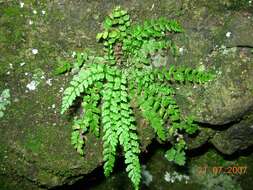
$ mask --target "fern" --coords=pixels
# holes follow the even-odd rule
[[[179,140],[178,138],[178,142],[170,149],[165,153],[165,157],[170,161],[174,161],[176,164],[181,165],[181,166],[185,164],[186,161],[185,154],[184,150],[186,149],[186,144],[182,137],[181,136]]]
[[[96,64],[98,65],[90,65],[89,68],[83,69],[75,76],[74,77],[70,83],[72,85],[66,89],[65,89],[63,98],[62,103],[61,113],[63,113],[72,105],[74,100],[90,86],[96,81],[99,81],[103,79],[104,77],[104,65]]]
[[[83,120],[79,119],[80,120],[75,120],[73,125],[72,128],[71,139],[71,143],[77,151],[79,154],[84,155],[84,149],[83,151],[84,143],[84,136],[83,136],[87,131],[88,130],[87,127],[88,124],[83,122]]]
[[[117,131],[117,127],[116,125],[119,118],[117,113],[118,113],[117,101],[118,101],[116,94],[119,94],[114,89],[114,85],[115,87],[116,83],[114,80],[115,75],[117,75],[115,71],[116,70],[110,70],[108,69],[106,74],[106,78],[108,82],[108,83],[104,85],[104,87],[102,102],[103,102],[102,109],[102,114],[103,130],[104,134],[103,139],[104,142],[103,147],[103,157],[105,162],[104,167],[104,172],[105,176],[110,176],[108,175],[112,172],[115,160],[116,150],[118,144]]]
[[[198,128],[191,117],[183,118],[179,107],[174,98],[175,92],[171,84],[175,82],[180,84],[189,83],[200,84],[205,83],[213,79],[215,76],[209,73],[185,67],[170,65],[169,67],[157,68],[152,68],[152,64],[151,57],[155,54],[171,49],[175,56],[177,48],[173,41],[170,39],[168,34],[184,32],[182,28],[176,21],[163,18],[156,20],[148,20],[141,24],[133,24],[127,11],[120,8],[116,7],[103,23],[103,31],[97,34],[96,38],[98,42],[102,42],[104,46],[104,52],[103,56],[95,56],[90,53],[78,53],[75,61],[71,64],[71,69],[76,69],[79,71],[70,82],[70,86],[66,88],[63,95],[61,113],[66,112],[78,97],[82,98],[82,105],[83,113],[75,118],[72,128],[71,142],[79,154],[84,155],[85,135],[88,131],[98,137],[102,134],[103,145],[104,175],[109,176],[113,171],[118,146],[122,146],[125,159],[126,169],[128,176],[132,182],[135,189],[139,189],[141,177],[141,170],[139,158],[140,150],[139,138],[136,130],[137,128],[134,116],[133,109],[139,109],[161,141],[166,141],[171,138],[174,145],[166,153],[167,159],[181,165],[185,164],[186,160],[185,153],[187,147],[182,134],[193,134]]]
[[[126,83],[126,75],[122,74],[121,82],[120,99],[121,101],[119,106],[121,119],[120,118],[119,125],[117,131],[117,136],[118,134],[120,144],[124,147],[123,148],[125,155],[125,164],[127,165],[126,170],[128,173],[128,175],[137,190],[139,185],[141,176],[141,169],[139,160],[138,155],[140,153],[140,149],[138,140],[138,136],[136,134],[136,128],[134,124],[135,120],[133,116],[133,112],[129,104],[128,96],[127,92]]]

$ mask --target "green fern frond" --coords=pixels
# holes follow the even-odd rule
[[[119,137],[119,141],[123,148],[125,155],[125,162],[127,166],[126,170],[128,173],[128,175],[135,187],[135,189],[138,189],[141,177],[141,169],[139,160],[138,155],[140,153],[140,149],[138,140],[138,136],[136,134],[136,127],[134,126],[134,122],[135,120],[133,116],[133,112],[129,104],[128,96],[127,92],[126,83],[126,75],[122,73],[121,83],[120,102],[119,107],[120,105],[120,114],[121,118],[120,120],[120,124],[117,129],[117,134]]]
[[[172,148],[167,151],[166,150],[165,157],[170,161],[172,161],[181,166],[183,166],[185,164],[186,160],[185,150],[187,147],[186,148],[186,143],[183,138],[181,138],[177,137],[179,138],[177,143],[175,144],[174,145]]]
[[[115,131],[109,128],[113,128],[113,126],[109,123],[107,124],[108,126],[106,130],[104,127],[104,132],[105,134],[103,138],[104,143],[103,144],[103,159],[105,162],[103,167],[104,169],[104,173],[107,178],[111,173],[113,169],[115,161],[116,152],[116,148],[118,143],[117,137]]]
[[[88,130],[88,124],[85,119],[75,119],[72,128],[71,139],[71,143],[80,155],[84,155],[84,150],[83,150],[85,142],[84,141],[84,135]]]
[[[140,48],[135,49],[135,47],[129,47],[127,48],[133,49],[132,55],[130,55],[131,59],[130,60],[131,64],[135,64],[136,65],[140,64],[149,65],[151,62],[150,55],[152,55],[158,51],[164,49],[168,48],[169,44],[164,40],[160,40],[150,39],[152,40],[147,40],[143,41],[143,42]]]
[[[102,83],[97,82],[94,87],[87,90],[87,94],[88,95],[84,96],[82,105],[83,109],[83,114],[81,118],[77,119],[75,119],[72,128],[71,142],[74,146],[74,147],[77,151],[79,153],[84,156],[84,152],[83,150],[85,142],[84,141],[84,136],[86,132],[90,129],[90,130],[94,135],[98,137],[99,136],[100,118],[100,110],[98,107],[98,105],[100,98],[99,94],[92,94],[97,91],[96,90],[101,88]]]
[[[169,136],[174,143],[172,148],[166,152],[167,159],[180,165],[184,165],[186,160],[185,151],[187,147],[182,134],[193,134],[198,128],[191,117],[182,118],[180,109],[174,98],[175,92],[171,83],[175,83],[183,84],[188,83],[201,84],[213,79],[214,76],[210,73],[195,69],[171,65],[161,68],[153,67],[152,62],[154,55],[169,49],[173,52],[173,56],[177,54],[177,47],[170,38],[170,34],[183,32],[182,28],[176,21],[163,18],[155,20],[148,20],[141,24],[132,25],[129,13],[120,7],[116,7],[103,23],[103,31],[97,34],[96,38],[98,42],[102,42],[104,46],[104,51],[102,56],[95,56],[90,53],[81,54],[77,54],[73,67],[76,68],[79,73],[73,77],[68,88],[64,91],[61,111],[62,115],[73,103],[78,96],[83,97],[82,101],[83,113],[80,117],[74,119],[74,124],[72,127],[71,142],[77,151],[84,156],[85,133],[90,132],[98,137],[100,132],[100,125],[102,128],[104,171],[105,176],[109,176],[113,170],[118,145],[122,146],[124,154],[127,173],[133,184],[135,189],[138,190],[141,178],[141,170],[139,157],[140,151],[140,147],[136,124],[132,107],[139,108],[143,116],[154,130],[160,140],[167,141]],[[67,64],[65,71],[70,69]]]
[[[85,96],[84,99],[84,103],[83,101],[82,106],[84,110],[84,116],[82,117],[83,121],[84,122],[88,125],[92,133],[97,137],[99,136],[100,116],[100,110],[101,109],[97,108],[97,104],[93,99],[93,103],[92,101],[88,102],[87,99],[91,97],[89,96]]]
[[[105,162],[104,167],[104,172],[105,176],[109,176],[113,169],[115,161],[116,150],[118,142],[118,139],[116,125],[119,118],[117,114],[119,110],[118,111],[117,103],[118,99],[117,98],[117,94],[118,94],[116,90],[114,90],[116,83],[113,78],[113,76],[115,76],[117,72],[114,70],[107,69],[106,78],[108,81],[108,83],[104,85],[104,90],[102,94],[102,113],[103,133],[104,131],[103,140],[103,158]]]
[[[132,27],[131,26],[130,33],[133,37],[134,37],[138,39],[147,39],[152,37],[156,37],[158,38],[162,37],[166,35],[165,32],[173,32],[175,33],[182,32],[182,28],[179,24],[179,23],[173,20],[169,20],[164,18],[161,18],[157,20],[146,20],[143,25],[139,25],[139,24]]]
[[[162,118],[163,117],[160,117],[158,113],[155,112],[152,106],[154,103],[155,102],[151,99],[154,97],[148,97],[147,99],[143,97],[139,97],[137,100],[139,106],[142,112],[144,118],[148,120],[151,126],[155,131],[159,138],[164,141],[166,138],[166,133],[164,127],[164,122]]]
[[[71,86],[65,89],[63,96],[62,104],[61,113],[62,114],[72,105],[74,100],[82,93],[83,93],[85,89],[86,89],[97,81],[103,80],[104,78],[104,65],[102,64],[98,64],[96,65],[90,65],[89,68],[80,70],[80,72],[76,75],[75,75],[70,83]]]
[[[184,82],[203,83],[205,83],[213,79],[214,77],[214,75],[210,73],[196,70],[194,69],[183,67],[175,67],[174,65],[170,65],[170,67],[169,68],[155,69],[151,72],[155,74],[155,78],[158,78],[160,82],[169,81],[174,81],[183,83]]]

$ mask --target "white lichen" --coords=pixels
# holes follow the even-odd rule
[[[150,186],[148,185],[153,181],[153,177],[149,171],[147,169],[146,165],[142,165],[142,172],[141,170],[142,176],[142,180],[143,178],[142,183],[145,184],[146,186]]]
[[[175,171],[172,173],[170,173],[166,171],[165,175],[164,176],[165,181],[170,182],[168,183],[173,183],[177,181],[179,182],[183,182],[183,180],[186,184],[188,183],[190,179],[189,176],[181,174]]]
[[[4,89],[1,94],[0,97],[0,118],[4,116],[4,111],[6,110],[6,106],[10,104],[11,103],[10,100],[10,90],[8,89]]]
[[[63,92],[64,90],[64,88],[62,86],[59,91],[59,92]]]
[[[153,10],[155,6],[153,3],[150,10]]]
[[[26,85],[26,88],[28,88],[28,90],[32,91],[36,90],[37,85],[38,85],[36,81],[34,80],[32,81]]]
[[[34,48],[32,50],[32,54],[36,55],[37,53],[38,55],[38,49]]]
[[[25,62],[23,62],[21,63],[20,64],[21,67],[25,65]]]
[[[50,86],[52,86],[52,79],[49,79],[45,82]]]
[[[179,48],[179,52],[182,56],[184,52],[185,51],[183,47],[181,47]]]
[[[24,7],[24,3],[22,2],[20,2],[20,8],[23,8]]]
[[[230,38],[232,33],[231,32],[227,32],[226,35],[227,38]]]
[[[73,51],[71,56],[74,58],[75,58],[76,54],[76,53],[77,52]]]

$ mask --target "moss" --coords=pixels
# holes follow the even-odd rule
[[[23,12],[20,7],[16,4],[15,3],[11,6],[7,4],[1,5],[0,10],[1,14],[2,13],[0,21],[0,29],[2,36],[1,34],[0,42],[6,44],[6,43],[13,46],[21,43],[24,36],[24,27],[25,21],[22,17]]]
[[[58,186],[56,185],[62,183],[60,182],[61,178],[51,173],[44,170],[41,170],[37,175],[37,177],[36,175],[38,181],[40,181],[41,185],[47,184],[47,186],[50,181],[49,187],[50,186]]]
[[[25,93],[26,86],[32,79],[32,75],[39,69],[44,72],[46,79],[53,77],[51,72],[55,66],[57,56],[69,58],[72,51],[80,50],[87,46],[93,49],[100,49],[94,42],[95,34],[100,26],[94,18],[101,22],[108,10],[112,9],[116,2],[109,1],[70,1],[46,1],[24,0],[25,7],[21,9],[18,1],[0,1],[0,8],[0,89],[10,87],[14,102],[7,108],[5,118],[0,121],[0,189],[32,189],[39,188],[29,181],[39,184],[41,181],[46,186],[70,181],[69,177],[80,176],[91,171],[102,162],[101,149],[101,142],[93,137],[88,137],[87,156],[83,159],[74,151],[68,140],[70,131],[68,118],[60,117],[58,111],[61,97],[60,88],[65,86],[66,77],[54,77],[51,86],[46,84],[46,80],[42,80],[37,90]],[[229,18],[224,19],[224,14],[228,13],[224,8],[221,1],[163,1],[159,3],[152,0],[142,1],[126,1],[120,0],[116,3],[128,8],[135,21],[153,17],[165,16],[174,19],[176,15],[180,15],[179,19],[187,26],[192,33],[187,33],[188,36],[181,36],[177,39],[183,45],[189,40],[189,45],[193,53],[177,61],[181,62],[187,62],[187,64],[198,64],[201,57],[213,47],[207,38],[208,34],[204,26],[197,23],[207,15],[214,18],[214,23],[229,22]],[[217,24],[213,28],[214,39],[215,43],[223,40],[226,26]],[[140,138],[147,140],[143,144],[149,144],[153,134],[145,131]],[[31,48],[37,48],[39,53],[34,56],[31,52]],[[241,9],[246,10],[253,7],[241,5]],[[47,11],[45,16],[40,15],[42,10]],[[218,61],[221,66],[224,58],[221,57]],[[195,11],[198,7],[204,7],[208,8]],[[209,155],[214,161],[218,156]],[[32,13],[33,9],[37,10],[37,16]],[[146,130],[144,124],[139,132]],[[52,109],[52,104],[56,104],[56,110]],[[33,25],[28,24],[29,19],[33,21]],[[209,27],[210,23],[204,22],[205,26]],[[19,64],[23,62],[27,63],[23,67]],[[9,63],[12,63],[14,68],[10,69]],[[182,99],[182,104],[187,105],[186,101]],[[232,0],[236,3],[247,2]],[[29,180],[25,180],[23,176],[28,176]],[[192,18],[193,12],[197,17]],[[249,178],[245,179],[247,185]],[[202,163],[208,163],[204,159]],[[204,12],[209,10],[208,15]],[[10,70],[10,75],[6,74]],[[24,75],[27,71],[28,76]]]
[[[249,0],[239,0],[241,1],[235,0],[227,0],[223,2],[223,3],[229,11],[230,10],[236,11],[243,10],[250,10],[250,9],[252,5],[252,4],[249,3]]]
[[[232,185],[234,189],[240,189],[239,185],[243,189],[249,189],[253,185],[252,181],[253,161],[253,154],[250,152],[251,148],[247,151],[241,152],[241,155],[237,154],[229,157],[228,156],[224,157],[215,150],[214,149],[210,149],[202,155],[192,158],[189,166],[191,169],[191,173],[194,179],[197,183],[201,183],[206,187],[204,188],[208,190],[207,185],[212,186],[212,189],[215,188],[214,185],[222,185],[223,189],[232,189],[228,187]],[[214,174],[212,170],[213,167],[232,167],[235,166],[247,167],[247,174],[235,175],[225,175],[227,174],[212,175]],[[198,173],[199,169],[207,166],[207,172],[202,174],[200,177]]]
[[[33,138],[28,139],[30,138],[26,139],[26,143],[24,145],[25,148],[30,150],[34,153],[40,153],[41,146],[42,144],[41,140],[40,140]]]
[[[241,156],[238,160],[238,165],[240,166],[247,167],[247,170],[245,175],[240,175],[239,177],[240,183],[242,188],[246,190],[251,188],[253,185],[253,178],[252,174],[253,170],[253,153],[243,156]]]
[[[209,167],[216,166],[226,166],[233,165],[234,163],[234,161],[231,161],[227,160],[214,149],[210,149],[202,155],[200,156],[194,157],[190,163],[200,167],[204,166],[208,164]]]
[[[20,178],[13,176],[15,175],[10,176],[2,175],[0,173],[0,188],[6,190],[11,190],[15,189],[20,190],[28,190],[26,189],[33,190],[43,190],[43,188],[41,188],[34,184],[28,180],[24,179],[20,179]]]

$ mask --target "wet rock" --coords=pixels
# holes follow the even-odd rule
[[[102,164],[102,146],[101,139],[97,139],[93,136],[87,136],[86,148],[86,156],[82,157],[76,153],[70,143],[70,130],[71,120],[69,116],[60,116],[59,111],[62,94],[59,90],[66,87],[70,76],[52,76],[52,72],[56,65],[57,58],[68,59],[70,52],[90,48],[101,51],[101,47],[95,43],[95,35],[99,30],[103,18],[113,7],[119,4],[129,9],[135,21],[141,21],[148,18],[155,18],[162,16],[179,20],[185,29],[185,33],[177,36],[174,39],[177,45],[183,48],[182,55],[176,59],[172,58],[168,59],[168,63],[186,64],[207,70],[211,69],[221,72],[215,81],[198,88],[188,85],[178,89],[177,101],[185,115],[191,114],[196,116],[197,121],[214,125],[219,129],[224,124],[238,120],[249,110],[253,103],[252,96],[253,73],[252,56],[249,52],[252,45],[252,19],[248,19],[248,16],[252,17],[252,13],[236,12],[225,9],[223,1],[192,1],[184,0],[163,1],[159,3],[153,0],[141,1],[132,0],[128,1],[84,1],[57,0],[44,3],[25,3],[22,9],[19,4],[10,1],[0,2],[0,52],[0,85],[1,89],[10,88],[13,98],[19,98],[6,111],[4,118],[0,120],[0,189],[38,189],[49,188],[65,184],[71,184],[84,175],[89,173]],[[228,149],[227,154],[248,147],[252,142],[247,135],[251,134],[251,130],[241,123],[223,131],[217,132],[211,141],[219,150]],[[143,152],[151,142],[154,137],[153,130],[140,118],[138,132],[140,136]],[[35,90],[25,93],[26,85],[33,79],[29,76],[38,69],[41,69],[45,74],[46,79],[54,79],[52,85],[48,85],[44,79],[38,85]],[[196,149],[213,136],[213,131],[204,128],[189,146]],[[236,133],[240,136],[239,140],[232,140],[234,148],[227,146]],[[30,52],[35,48],[39,51],[36,55]],[[37,15],[32,14],[31,9],[37,10]],[[8,68],[9,63],[13,63],[13,69]],[[233,47],[238,47],[237,51],[231,51]],[[230,38],[226,36],[227,32],[231,32]],[[45,15],[39,14],[41,11],[45,11]],[[27,64],[20,66],[23,61]],[[29,25],[30,19],[33,24]],[[54,110],[51,105],[55,105]],[[222,147],[223,142],[226,146]]]
[[[223,125],[235,121],[239,119],[253,107],[253,91],[252,87],[253,79],[253,72],[252,57],[248,51],[249,57],[246,54],[242,48],[237,51],[233,52],[226,50],[219,50],[218,52],[214,52],[210,55],[209,62],[211,64],[220,65],[216,72],[217,78],[208,85],[203,92],[196,96],[198,105],[193,109],[196,114],[198,122],[206,123],[214,125]]]
[[[238,123],[233,125],[227,129],[223,131],[217,132],[214,136],[210,141],[219,151],[225,154],[229,154],[229,155],[234,153],[237,151],[243,150],[253,145],[253,116],[252,114],[248,116],[243,120]]]
[[[199,148],[209,141],[215,133],[214,129],[206,128],[202,127],[204,128],[200,128],[200,130],[198,134],[194,137],[188,137],[187,140],[187,144],[189,149],[195,149]]]
[[[228,33],[230,30],[231,34],[231,38],[230,36],[226,41],[227,41],[227,46],[232,47],[249,47],[253,48],[253,41],[250,39],[253,39],[253,33],[251,32],[253,29],[253,24],[252,26],[253,20],[252,15],[246,13],[242,14],[243,13],[236,13],[231,20],[227,25],[227,29]]]

